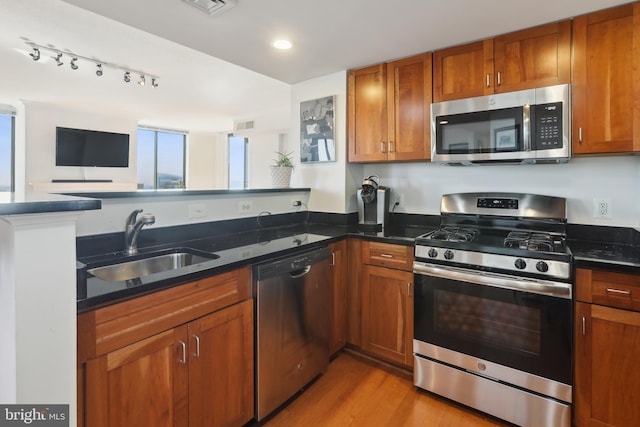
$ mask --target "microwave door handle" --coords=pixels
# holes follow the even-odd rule
[[[524,151],[527,152],[531,151],[531,112],[530,110],[531,108],[529,104],[525,104],[523,107],[523,139]]]

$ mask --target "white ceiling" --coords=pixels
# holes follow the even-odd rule
[[[179,0],[0,0],[0,103],[12,99],[59,104],[69,108],[135,117],[142,124],[195,131],[230,131],[233,119],[244,120],[269,112],[289,110],[291,84],[336,72],[454,45],[629,2],[625,0],[398,0],[393,1],[371,0],[238,0],[237,6],[219,15],[210,16]],[[158,89],[122,83],[122,72],[107,70],[102,78],[95,77],[95,64],[79,62],[80,68],[74,72],[68,65],[56,67],[53,60],[32,62],[26,40],[160,76]],[[287,37],[295,44],[289,52],[277,51],[269,46],[278,37]]]

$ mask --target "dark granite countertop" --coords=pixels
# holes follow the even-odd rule
[[[23,195],[12,193],[0,193],[0,215],[15,215],[72,211],[96,210],[101,208],[101,200],[87,197],[80,197],[54,194],[32,193],[27,193]]]
[[[567,228],[568,238],[568,244],[574,259],[574,268],[592,268],[640,274],[640,233],[636,229],[625,227],[610,227],[569,224]]]

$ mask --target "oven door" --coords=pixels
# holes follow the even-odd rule
[[[572,352],[572,304],[570,284],[531,280],[515,277],[416,262],[414,266],[415,295],[414,300],[414,340],[449,350],[442,353],[460,353],[568,385],[572,384],[571,356]]]

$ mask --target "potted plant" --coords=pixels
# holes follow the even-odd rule
[[[294,166],[292,157],[291,156],[292,153],[275,152],[278,154],[278,158],[274,160],[274,163],[271,167],[271,176],[272,188],[288,188],[290,185],[291,174]]]

